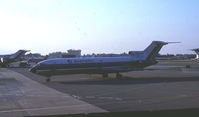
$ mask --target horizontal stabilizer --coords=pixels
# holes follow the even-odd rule
[[[166,42],[169,44],[178,43],[182,43],[180,42]]]

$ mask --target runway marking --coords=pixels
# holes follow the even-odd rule
[[[124,93],[133,92],[135,90],[139,90],[144,89],[148,87],[157,86],[161,86],[165,84],[167,84],[167,82],[163,82],[159,84],[155,83],[149,84],[137,84],[133,86],[137,86],[128,90],[124,90],[118,91],[117,89],[117,92],[112,92],[102,94],[104,95],[112,95],[118,93]],[[96,97],[100,97],[102,95],[95,95]],[[119,100],[123,100],[124,99],[118,98]],[[117,99],[116,97],[115,99]]]
[[[28,111],[37,111],[44,110],[55,109],[59,109],[69,107],[74,107],[79,106],[77,107],[81,106],[85,106],[83,105],[71,105],[67,106],[63,106],[49,107],[38,108],[26,109],[20,109],[10,110],[0,111],[0,113],[4,113],[13,112],[22,112],[25,111],[23,112]]]
[[[194,73],[198,74],[199,72],[199,70],[187,69],[182,69],[182,72],[185,73],[189,73],[193,74]]]
[[[48,95],[31,95],[17,94],[0,94],[0,96],[15,96],[22,97],[20,96],[33,97],[45,97]],[[53,96],[48,96],[50,98],[54,98],[58,96],[55,96],[51,95]],[[66,98],[67,97],[71,97],[69,96],[61,96]]]
[[[73,97],[77,99],[95,99],[108,100],[114,100],[121,101],[124,99],[116,97],[115,99],[115,97],[111,97],[99,96],[84,96],[70,95]]]

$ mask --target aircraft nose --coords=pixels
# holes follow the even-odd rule
[[[29,69],[30,72],[35,73],[36,73],[36,71],[35,67],[31,67],[33,68]]]
[[[30,69],[29,70],[30,72],[35,73],[36,73],[37,69],[39,65],[36,65],[34,66]]]

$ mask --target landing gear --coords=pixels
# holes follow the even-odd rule
[[[108,77],[108,73],[106,73],[102,74],[103,79],[104,78],[107,78]]]
[[[122,74],[118,73],[116,74],[116,78],[122,78]]]
[[[46,79],[46,82],[50,82],[51,80],[49,75]]]

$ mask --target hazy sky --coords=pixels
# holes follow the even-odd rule
[[[199,0],[0,0],[0,39],[1,43],[0,50],[0,54],[11,53],[16,51],[19,49],[28,49],[34,52],[45,54],[55,51],[66,51],[69,49],[81,49],[83,54],[100,53],[118,53],[127,52],[131,50],[142,50],[154,40],[171,41],[179,41],[183,43],[169,45],[162,49],[161,53],[193,53],[188,49],[199,48]]]

